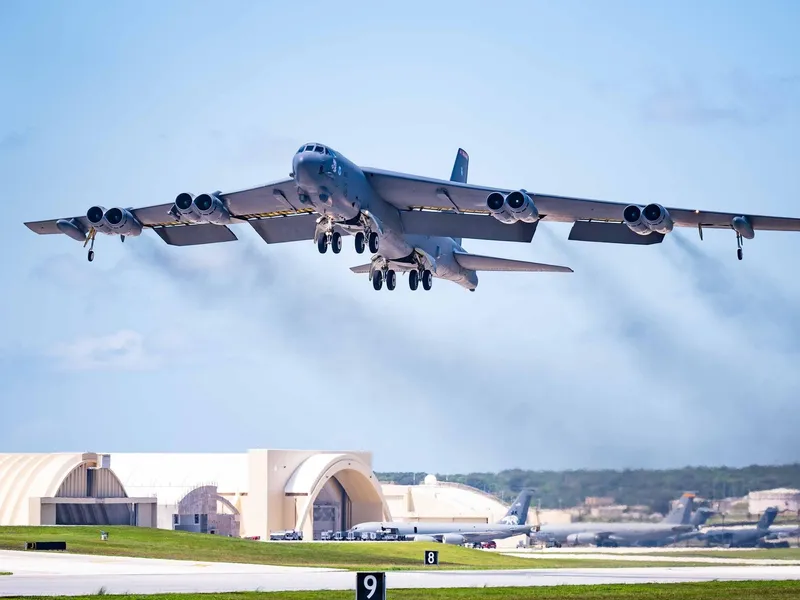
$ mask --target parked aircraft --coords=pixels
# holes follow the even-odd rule
[[[436,523],[428,522],[365,522],[352,527],[349,531],[356,533],[367,532],[384,533],[404,536],[414,541],[426,541],[460,545],[466,543],[477,543],[511,537],[530,533],[534,526],[526,523],[533,491],[525,488],[519,495],[499,523],[469,523],[447,522]]]
[[[676,506],[660,523],[626,522],[609,523],[605,522],[580,522],[565,524],[541,525],[538,531],[533,535],[536,539],[554,541],[561,544],[580,545],[615,546],[653,545],[657,542],[695,530],[696,526],[690,523],[694,494],[684,493]]]
[[[368,273],[375,289],[396,289],[396,271],[408,271],[410,288],[430,290],[434,277],[450,280],[473,292],[478,284],[477,271],[530,271],[573,272],[567,267],[473,255],[463,250],[462,238],[530,243],[540,221],[573,223],[569,240],[642,245],[658,244],[675,227],[697,227],[702,240],[704,228],[732,229],[736,234],[738,259],[742,259],[742,239],[753,239],[757,230],[800,231],[800,219],[670,208],[654,203],[625,203],[566,197],[467,184],[469,156],[460,148],[449,181],[359,166],[324,144],[308,143],[299,148],[293,157],[290,177],[235,192],[179,193],[173,202],[140,208],[91,206],[85,215],[24,223],[37,234],[63,234],[89,247],[88,260],[93,261],[96,233],[119,236],[121,240],[140,235],[145,228],[153,229],[168,245],[185,246],[233,241],[238,239],[228,225],[247,222],[268,244],[312,239],[321,253],[342,251],[342,235],[353,235],[357,254],[368,248],[373,255],[369,264],[351,268],[356,273]]]
[[[714,545],[722,545],[730,547],[753,547],[758,545],[761,540],[771,534],[770,527],[778,513],[778,507],[769,507],[764,512],[755,527],[726,528],[720,527],[715,527],[709,528],[704,532],[696,537],[698,540],[705,541],[709,546]]]

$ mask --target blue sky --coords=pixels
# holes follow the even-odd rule
[[[363,261],[348,244],[340,255],[319,255],[311,242],[267,247],[250,229],[236,228],[241,242],[198,248],[169,248],[150,232],[124,244],[103,235],[91,265],[80,245],[64,236],[37,237],[22,222],[82,214],[91,204],[139,206],[171,201],[177,193],[237,189],[287,176],[294,150],[306,140],[323,141],[360,164],[447,178],[459,145],[469,151],[471,182],[565,195],[800,217],[800,45],[794,31],[800,12],[797,3],[657,2],[411,2],[382,6],[366,2],[123,1],[58,3],[9,0],[0,4],[0,81],[0,173],[5,193],[3,293],[0,297],[0,451],[233,451],[265,447],[373,450],[376,469],[450,472],[510,468],[649,467],[798,461],[800,317],[796,263],[800,234],[760,233],[745,245],[745,261],[736,261],[734,232],[675,232],[659,247],[596,246],[567,241],[568,226],[542,225],[531,246],[468,241],[470,251],[571,265],[573,275],[485,273],[475,295],[441,281],[431,293],[377,292],[347,268]]]

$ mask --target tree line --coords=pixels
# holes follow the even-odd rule
[[[466,484],[494,495],[508,503],[524,488],[535,488],[534,503],[540,503],[541,508],[565,508],[583,504],[586,497],[613,497],[617,505],[645,505],[655,512],[667,513],[670,502],[686,491],[697,493],[698,497],[712,501],[730,497],[742,497],[753,491],[783,487],[800,489],[800,463],[766,466],[753,465],[741,468],[719,467],[688,467],[664,470],[640,469],[602,470],[540,471],[513,469],[492,473],[446,474],[434,473],[438,480]],[[382,472],[376,474],[381,482],[409,485],[422,483],[427,472]]]

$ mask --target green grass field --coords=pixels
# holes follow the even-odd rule
[[[99,527],[0,527],[0,548],[22,550],[26,541],[67,541],[67,552],[81,554],[96,554],[134,557],[294,566],[310,566],[349,569],[374,569],[378,570],[417,569],[423,568],[423,552],[430,544],[413,542],[335,542],[313,543],[291,542],[263,542],[201,534],[135,527],[106,527],[109,537],[108,541],[101,541]],[[526,559],[449,545],[433,544],[439,552],[440,569],[529,569],[586,567],[590,568],[636,566],[692,566],[692,563],[652,562],[638,562],[618,560],[591,560],[550,558],[546,559]]]
[[[473,588],[453,589],[387,590],[387,600],[541,600],[560,600],[574,598],[584,600],[706,600],[713,599],[736,600],[779,600],[800,599],[800,582],[709,582],[703,583],[653,584],[627,584],[619,585],[489,588],[477,590]],[[321,591],[315,592],[234,593],[204,594],[166,594],[135,597],[150,600],[299,600],[352,600],[354,591]],[[70,597],[70,600],[96,600],[97,596]],[[134,596],[114,595],[110,598],[133,598]]]

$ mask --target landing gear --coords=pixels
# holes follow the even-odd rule
[[[383,280],[383,271],[379,270],[373,271],[372,278],[373,288],[377,291],[382,290]]]
[[[432,288],[433,278],[432,272],[427,269],[423,271],[422,278],[422,284],[424,290],[428,291]]]
[[[328,244],[328,236],[324,234],[318,237],[317,243],[318,249],[321,254],[325,254],[327,252]]]
[[[737,232],[737,256],[738,260],[742,260],[743,258],[743,249],[742,247],[743,239],[741,234]]]
[[[362,254],[366,247],[366,235],[362,232],[357,232],[355,236],[355,249],[358,254]]]
[[[391,291],[396,288],[396,272],[390,269],[386,273],[385,277],[386,281],[387,289]]]
[[[342,246],[342,235],[338,231],[334,231],[331,235],[330,246],[331,244],[332,251],[336,254],[340,253]]]
[[[413,270],[409,272],[409,288],[413,291],[417,290],[419,283],[420,278],[419,271]]]
[[[94,258],[94,253],[93,248],[96,235],[96,231],[94,227],[91,227],[86,239],[84,246],[84,248],[88,242],[90,244],[87,256],[88,261],[92,262]]]
[[[377,232],[370,232],[368,238],[368,242],[370,251],[374,254],[378,252],[379,248],[379,238]]]

